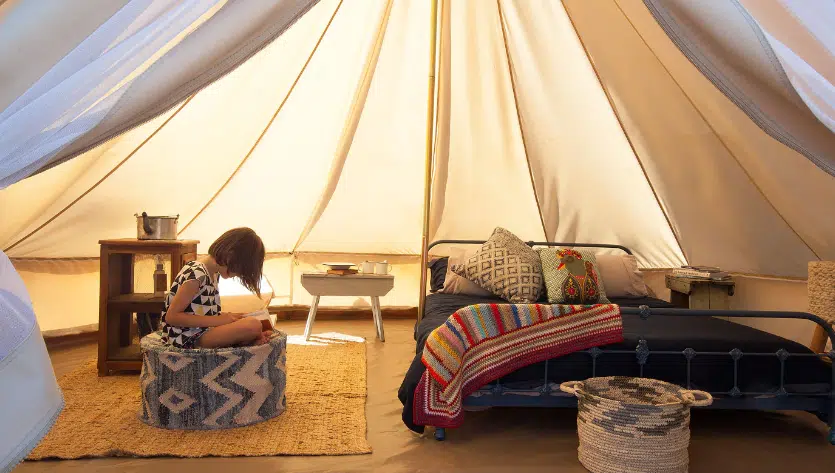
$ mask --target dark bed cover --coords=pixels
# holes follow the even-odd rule
[[[634,351],[640,339],[646,340],[650,350],[673,350],[679,352],[688,347],[702,353],[710,351],[727,353],[736,347],[746,353],[773,353],[782,348],[791,353],[812,353],[804,346],[772,334],[739,324],[711,317],[652,316],[642,321],[639,316],[623,315],[624,342],[600,348],[632,350],[631,354],[603,354],[598,359],[596,376],[639,376],[639,368]],[[427,296],[424,317],[415,329],[416,353],[397,394],[404,405],[402,419],[408,427],[417,432],[423,432],[423,426],[413,424],[413,403],[414,391],[425,369],[421,361],[421,356],[426,339],[433,330],[445,322],[453,312],[468,305],[483,303],[507,303],[501,299],[436,293]],[[790,358],[786,362],[785,385],[789,392],[819,393],[828,391],[831,378],[831,369],[822,359],[809,357]],[[698,355],[691,361],[691,388],[717,392],[729,391],[733,386],[733,362],[729,355],[714,356]],[[749,392],[771,392],[779,387],[780,371],[777,357],[747,357],[743,356],[739,362],[739,389]],[[555,383],[589,378],[592,374],[591,357],[585,353],[575,353],[549,360],[548,380]],[[684,356],[650,354],[644,369],[644,376],[664,380],[682,385],[686,385],[686,364]],[[541,385],[544,374],[544,361],[519,369],[501,378],[501,382],[510,386]],[[627,307],[646,305],[652,308],[673,307],[667,302],[652,298],[613,299],[612,303]]]

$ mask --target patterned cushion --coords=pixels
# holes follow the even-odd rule
[[[449,270],[445,277],[443,286],[439,293],[468,295],[480,297],[491,297],[492,293],[478,285],[478,284]],[[477,248],[469,248],[451,247],[450,254],[447,267],[451,268],[458,264],[462,264],[475,254]]]
[[[574,305],[595,304],[605,304],[610,302],[606,296],[604,287],[600,278],[594,253],[588,250],[580,250],[561,248],[543,248],[535,250],[539,253],[549,304],[570,304]]]
[[[462,264],[454,265],[451,270],[455,273],[475,283],[494,294],[514,303],[533,303],[538,299],[542,290],[542,267],[537,253],[524,242],[507,230],[497,227],[491,236],[480,249]]]

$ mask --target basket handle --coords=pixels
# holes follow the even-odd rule
[[[711,405],[713,401],[713,398],[711,394],[705,391],[695,390],[683,390],[683,396],[685,400],[685,403],[691,406],[700,407]]]
[[[573,394],[579,398],[582,392],[581,387],[583,383],[582,381],[568,381],[560,384],[560,390],[567,393]]]

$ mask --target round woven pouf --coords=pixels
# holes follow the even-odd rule
[[[711,394],[700,391],[690,391],[669,383],[645,378],[615,377],[603,377],[563,383],[561,389],[578,397],[578,432],[580,445],[578,451],[580,462],[592,473],[687,473],[689,461],[688,450],[690,438],[690,407],[709,405],[712,401]]]
[[[152,333],[142,338],[140,344],[144,356],[140,379],[141,401],[140,419],[147,424],[165,429],[208,430],[246,426],[278,416],[286,409],[286,334],[275,330],[270,341],[263,345],[214,349],[179,349],[163,343],[159,332]]]

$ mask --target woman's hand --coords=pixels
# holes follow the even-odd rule
[[[222,313],[217,316],[220,320],[218,326],[233,323],[243,318],[245,314],[235,313]]]

